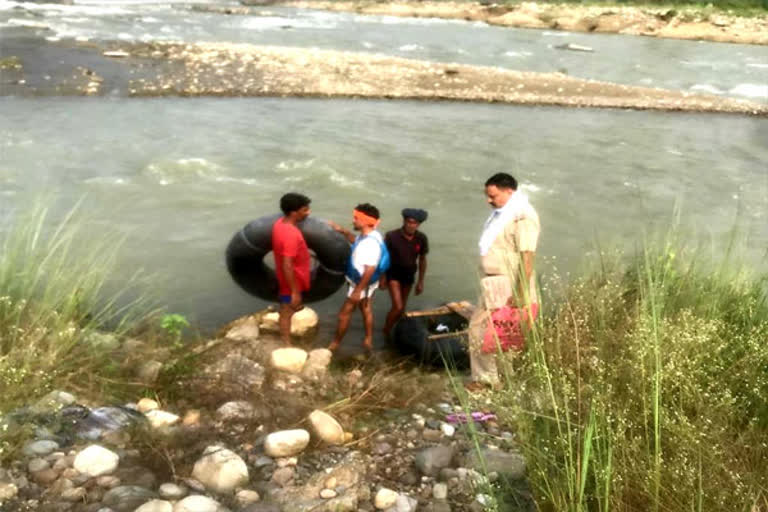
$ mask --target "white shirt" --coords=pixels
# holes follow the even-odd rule
[[[377,267],[381,256],[381,244],[383,244],[383,240],[382,236],[379,232],[374,230],[370,233],[361,241],[357,245],[352,255],[352,264],[362,277],[365,271],[365,266]]]
[[[527,210],[531,208],[527,197],[519,191],[515,191],[504,206],[494,210],[485,223],[484,228],[479,243],[480,255],[485,256],[496,239],[503,230],[507,223],[524,215]]]

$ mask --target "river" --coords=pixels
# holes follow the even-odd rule
[[[185,314],[207,330],[266,305],[240,291],[227,276],[222,252],[233,233],[252,218],[276,212],[280,194],[294,189],[312,196],[314,216],[350,223],[352,206],[367,201],[381,207],[384,230],[397,227],[403,206],[423,207],[431,213],[423,228],[430,238],[432,251],[425,294],[411,301],[414,307],[434,305],[449,299],[473,299],[476,294],[475,254],[479,231],[488,211],[481,190],[485,178],[502,169],[517,176],[541,216],[543,227],[538,263],[542,279],[574,271],[597,258],[596,245],[635,247],[647,232],[668,228],[678,206],[690,238],[721,246],[736,223],[741,226],[746,254],[756,261],[764,258],[768,240],[768,121],[741,116],[508,106],[483,104],[272,98],[97,98],[0,96],[0,212],[5,218],[37,192],[54,192],[60,211],[85,196],[84,208],[105,229],[127,234],[119,272],[129,274],[139,267],[158,276],[156,292],[169,311]],[[93,22],[59,20],[68,28],[82,27],[75,37],[160,37],[168,25],[173,35],[196,40],[228,40],[360,50],[363,42],[374,44],[371,50],[398,54],[409,41],[422,41],[410,56],[537,69],[566,65],[579,76],[633,82],[650,76],[655,84],[684,88],[703,83],[731,92],[741,84],[760,84],[763,68],[745,65],[766,63],[765,48],[584,34],[557,35],[459,22],[358,17],[353,15],[277,10],[269,23],[255,16],[224,16],[159,6],[109,6],[119,11],[104,15],[105,6],[23,6],[28,10],[44,10],[43,24],[70,8],[69,17]],[[575,55],[546,47],[544,41],[563,40],[605,48],[596,54]],[[339,294],[315,306],[321,314],[324,338],[343,297]],[[539,47],[542,57],[509,62],[498,54],[525,44]],[[22,28],[15,21],[0,31],[9,42],[19,30],[43,30],[41,37],[55,38],[50,29]],[[605,60],[632,67],[631,61],[640,62],[643,72],[624,74]],[[382,295],[375,305],[381,318],[389,301]],[[681,66],[681,60],[712,64]],[[157,19],[137,24],[137,15]],[[258,28],[242,28],[251,17]],[[124,32],[114,32],[114,24],[125,24]],[[216,15],[221,22],[200,21]],[[26,15],[16,9],[13,20]],[[468,54],[449,52],[462,47]]]

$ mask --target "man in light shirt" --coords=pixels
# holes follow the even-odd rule
[[[489,385],[497,385],[499,381],[497,365],[497,350],[483,350],[484,340],[488,335],[490,315],[495,310],[508,305],[535,315],[539,305],[535,286],[534,261],[540,229],[539,217],[525,195],[517,189],[517,180],[507,173],[496,173],[485,182],[485,193],[488,203],[494,210],[485,223],[479,244],[482,295],[480,304],[470,322],[470,353],[472,380],[467,387],[471,390],[477,390]]]

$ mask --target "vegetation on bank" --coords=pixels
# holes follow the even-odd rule
[[[545,511],[632,511],[637,510],[768,511],[768,319],[768,275],[755,275],[728,253],[719,262],[705,261],[700,250],[685,246],[672,236],[662,243],[645,248],[629,259],[603,257],[592,275],[562,285],[562,290],[544,290],[550,298],[548,311],[530,334],[526,353],[505,362],[504,389],[491,395],[492,407],[503,422],[514,426],[528,462],[530,483],[539,508]]]

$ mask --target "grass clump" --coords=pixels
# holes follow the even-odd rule
[[[768,309],[766,294],[768,276],[754,275],[728,256],[720,263],[702,261],[699,251],[687,251],[679,242],[669,239],[628,258],[603,259],[599,271],[563,286],[557,299],[550,297],[549,311],[531,332],[525,354],[504,364],[504,390],[493,395],[493,405],[501,420],[515,426],[528,463],[530,481],[540,510],[572,511],[703,510],[758,512],[767,509],[768,473]]]
[[[122,238],[109,233],[103,233],[88,222],[77,206],[56,222],[52,222],[47,208],[39,204],[24,211],[14,212],[0,229],[0,414],[26,404],[55,387],[84,395],[104,394],[124,383],[126,377],[112,356],[121,336],[148,312],[148,301],[137,293],[135,277],[121,275],[119,291],[110,281],[116,266]]]

